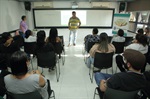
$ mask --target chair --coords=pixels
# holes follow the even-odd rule
[[[112,43],[114,46],[116,50],[115,54],[120,54],[124,52],[124,48],[125,42],[112,42]],[[117,71],[117,65],[116,67],[116,73]]]
[[[14,94],[10,92],[5,93],[8,95],[6,95],[6,99],[42,99],[42,97],[38,91],[34,91],[36,92],[32,92],[24,94]]]
[[[124,44],[126,43],[122,42],[112,42],[112,43],[115,47],[116,51],[115,54],[120,54],[124,52]]]
[[[112,64],[113,60],[113,56],[114,52],[110,53],[100,53],[96,52],[95,55],[94,60],[94,64],[93,68],[92,65],[89,69],[89,74],[91,82],[92,84],[93,82],[93,78],[94,70],[95,66],[96,68],[100,69],[100,72],[103,68],[104,70],[105,68],[107,73],[107,69],[111,67],[112,67],[112,71],[113,74],[113,69]],[[91,71],[92,69],[92,73],[91,75]]]
[[[133,38],[134,37],[125,37],[125,46],[127,46],[132,42]]]
[[[14,94],[10,92],[6,92],[6,95],[7,99],[42,99],[42,97],[39,93],[38,91],[33,91],[35,92],[32,92],[24,94]],[[54,98],[55,99],[55,92],[52,90],[50,85],[50,81],[47,79],[47,84],[48,84],[47,88],[48,94],[48,99],[50,98]],[[53,96],[52,94],[53,92]]]
[[[56,75],[57,83],[59,81],[60,73],[60,68],[59,59],[56,57],[55,52],[51,51],[52,52],[47,52],[37,53],[37,62],[38,66],[42,68],[42,74],[43,72],[43,68],[54,68],[55,66],[56,70]],[[56,66],[56,63],[58,63],[58,66]],[[58,70],[58,74],[57,72]]]
[[[24,50],[27,54],[31,54],[35,55],[36,42],[24,42]],[[31,62],[32,68],[33,70],[33,64],[32,59],[31,57]]]
[[[135,99],[137,95],[137,94],[139,91],[140,90],[126,92],[126,91],[117,90],[109,88],[107,88],[106,92],[104,94],[104,99]]]
[[[139,91],[139,90],[127,92],[113,89],[109,88],[108,87],[104,94],[103,99],[136,99],[137,94]],[[99,87],[96,87],[95,90],[94,94],[94,98],[92,99],[95,99],[95,95],[99,95],[100,98],[100,91]],[[97,90],[98,93],[96,93]]]
[[[110,43],[113,37],[112,36],[108,36],[108,42]]]
[[[88,42],[87,44],[87,48],[85,48],[85,49],[87,53],[87,54],[84,55],[84,60],[86,64],[87,57],[86,57],[90,50],[93,46],[95,43],[98,43],[96,42]]]
[[[55,92],[51,89],[50,82],[47,78],[48,87],[47,91],[48,91],[49,98],[54,98],[55,99]],[[51,96],[52,94],[53,92],[53,96]]]
[[[56,53],[60,56],[58,57],[62,59],[62,65],[64,65],[65,61],[65,52],[64,47],[62,42],[58,42],[60,43],[56,43],[55,46]]]

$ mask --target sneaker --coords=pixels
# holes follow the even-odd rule
[[[73,44],[73,46],[76,46],[76,44]]]

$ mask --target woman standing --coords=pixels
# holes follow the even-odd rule
[[[28,29],[28,27],[26,21],[27,20],[26,16],[23,16],[21,17],[22,21],[20,22],[20,26],[19,33],[22,37],[23,36],[24,39],[25,37],[25,33]]]

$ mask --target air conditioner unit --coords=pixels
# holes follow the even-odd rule
[[[53,3],[51,2],[35,2],[33,3],[34,7],[35,8],[53,8]]]
[[[91,3],[93,8],[110,8],[110,3],[108,2],[93,2]]]

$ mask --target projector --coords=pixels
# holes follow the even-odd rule
[[[72,5],[72,8],[78,8],[78,5]]]

